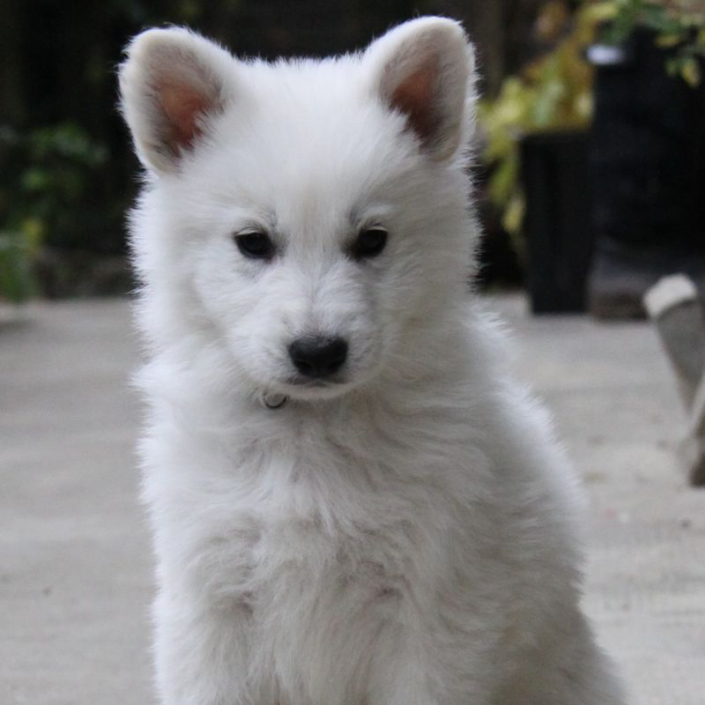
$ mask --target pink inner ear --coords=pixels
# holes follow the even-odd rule
[[[195,139],[201,132],[199,120],[212,106],[212,101],[200,91],[194,87],[186,84],[172,83],[165,83],[160,88],[158,93],[169,133],[167,140],[172,150],[176,152],[180,149],[190,147]]]
[[[391,97],[391,105],[407,116],[409,124],[423,142],[427,142],[433,135],[437,127],[438,120],[432,108],[437,79],[437,71],[435,66],[425,65],[406,77],[404,81],[397,86]]]

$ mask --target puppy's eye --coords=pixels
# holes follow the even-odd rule
[[[387,241],[387,231],[380,227],[376,226],[361,231],[358,236],[351,249],[352,255],[357,259],[366,259],[378,256],[385,248]]]
[[[275,253],[275,245],[267,234],[263,232],[245,232],[247,233],[238,234],[234,236],[235,243],[242,255],[250,259],[271,260]]]

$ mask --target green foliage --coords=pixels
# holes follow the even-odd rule
[[[592,111],[592,68],[584,59],[585,48],[593,41],[598,23],[604,18],[605,10],[600,6],[586,5],[578,10],[572,19],[570,29],[552,50],[524,68],[520,75],[506,77],[498,96],[494,100],[482,102],[480,106],[480,122],[486,138],[483,160],[491,169],[488,186],[490,199],[503,215],[502,224],[509,233],[516,236],[520,230],[524,211],[524,197],[519,178],[520,167],[519,140],[523,135],[548,131],[584,129],[590,122]],[[555,12],[556,3],[546,3],[544,12]]]
[[[120,256],[126,251],[124,217],[136,189],[136,164],[126,130],[117,110],[116,72],[126,41],[146,27],[169,24],[186,24],[227,41],[236,37],[243,20],[251,22],[241,36],[259,34],[258,41],[266,39],[251,18],[259,4],[253,0],[125,0],[58,2],[52,0],[9,3],[2,18],[3,42],[0,51],[6,80],[0,81],[0,299],[26,297],[32,290],[33,259],[42,254],[42,277],[35,290],[65,276],[59,267],[75,265],[84,254]],[[76,264],[76,272],[66,274],[67,279],[83,276]]]
[[[480,121],[487,140],[482,159],[490,168],[489,198],[502,214],[503,227],[515,238],[519,252],[521,247],[518,237],[523,219],[525,203],[520,181],[519,139],[524,135],[545,131],[559,131],[587,128],[591,122],[593,71],[584,58],[586,48],[599,36],[600,40],[609,43],[622,43],[639,27],[647,27],[656,33],[656,44],[667,51],[664,58],[669,73],[680,76],[692,86],[698,85],[701,79],[702,59],[705,55],[705,9],[702,0],[585,0],[576,11],[572,19],[570,30],[554,49],[523,69],[520,74],[506,78],[496,99],[482,103],[480,107]],[[541,13],[554,15],[559,2],[546,2]]]
[[[26,161],[19,180],[20,201],[16,213],[25,219],[30,218],[39,222],[41,234],[52,232],[57,238],[62,230],[69,230],[77,225],[76,221],[79,217],[79,208],[91,186],[99,167],[105,163],[107,156],[105,148],[93,142],[82,128],[70,121],[55,126],[43,127],[29,132],[23,140],[23,145]]]
[[[666,61],[666,68],[672,76],[681,76],[690,86],[698,86],[702,78],[702,61],[705,56],[705,8],[701,1],[691,0],[611,0],[601,3],[611,10],[611,21],[605,30],[602,38],[606,43],[619,44],[624,42],[639,25],[655,32],[657,45],[669,51]]]
[[[20,231],[0,231],[0,300],[4,299],[12,303],[20,303],[30,297],[35,292],[35,287],[31,269],[31,263],[35,249],[29,235]]]
[[[0,296],[12,301],[19,301],[29,296],[33,289],[31,262],[42,242],[49,241],[70,242],[82,228],[82,213],[99,168],[106,162],[107,154],[105,148],[91,140],[83,129],[70,121],[53,126],[39,128],[22,134],[8,128],[0,129],[0,146],[8,168],[0,183],[0,209],[3,230],[0,234]]]

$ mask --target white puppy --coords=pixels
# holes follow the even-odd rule
[[[148,428],[143,446],[144,496],[150,510],[158,562],[155,647],[158,690],[165,705],[619,705],[623,698],[579,608],[580,563],[574,527],[576,500],[573,475],[551,439],[544,415],[509,378],[501,359],[504,342],[467,288],[478,233],[469,205],[466,163],[473,122],[473,59],[464,32],[455,21],[430,17],[402,24],[359,54],[323,61],[243,62],[201,37],[182,29],[149,30],[131,42],[120,76],[123,110],[147,172],[145,189],[132,216],[132,248],[143,286],[137,314],[151,357],[139,380],[149,403]]]

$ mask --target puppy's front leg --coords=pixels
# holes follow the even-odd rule
[[[248,692],[246,659],[250,615],[246,604],[236,604],[213,606],[196,600],[170,595],[165,590],[158,598],[154,605],[156,685],[160,701],[163,705],[251,705],[252,699]]]

